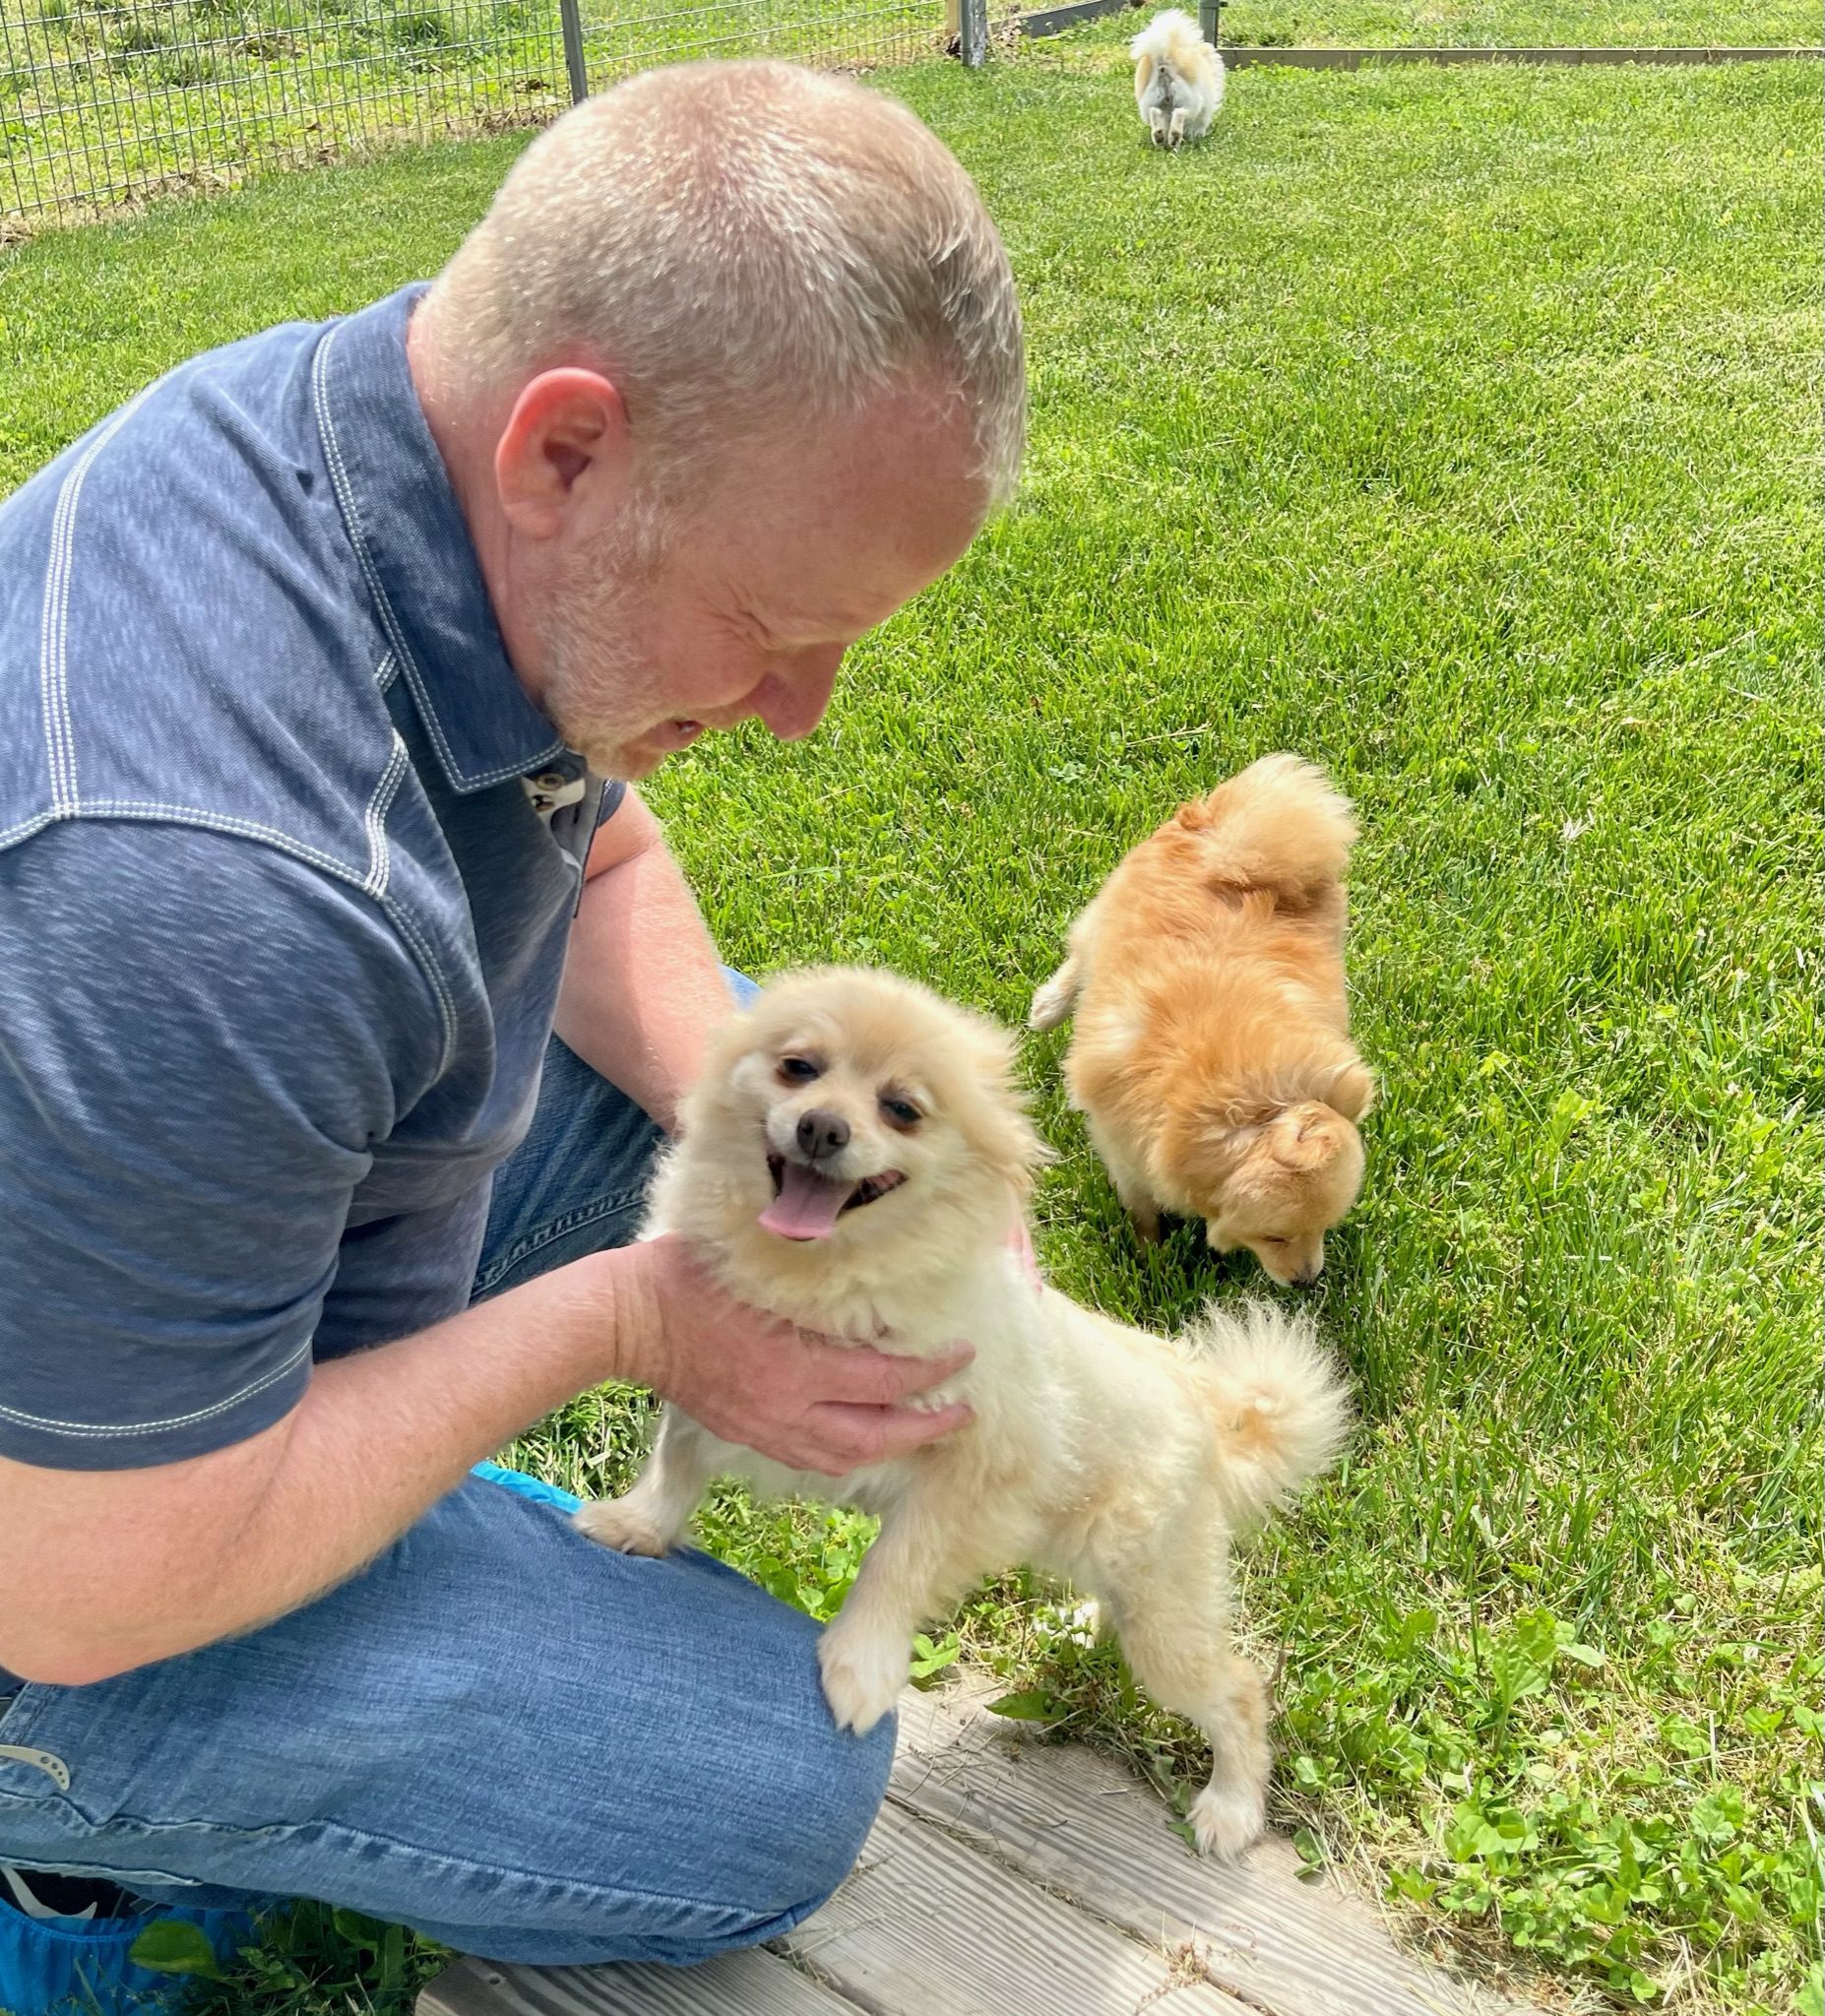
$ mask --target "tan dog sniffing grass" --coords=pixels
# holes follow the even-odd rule
[[[1209,1244],[1221,1253],[1245,1245],[1280,1284],[1307,1287],[1323,1271],[1324,1233],[1348,1214],[1360,1190],[1365,1161],[1356,1125],[1373,1100],[1373,1078],[1350,1040],[1344,963],[1345,872],[1357,830],[1350,805],[1314,765],[1285,753],[1265,757],[1175,815],[1128,853],[1071,928],[1067,960],[1034,997],[1030,1026],[1045,1031],[1076,1015],[1064,1077],[1121,1200],[1143,1239],[1157,1238],[1161,1213],[1205,1220]]]
[[[840,1501],[881,1516],[882,1526],[843,1608],[819,1641],[824,1689],[840,1726],[864,1732],[889,1712],[909,1676],[912,1637],[987,1574],[1028,1562],[1099,1598],[1137,1677],[1161,1703],[1194,1720],[1213,1745],[1213,1777],[1189,1809],[1199,1846],[1224,1858],[1241,1852],[1263,1829],[1269,1759],[1263,1680],[1228,1642],[1227,1557],[1230,1539],[1330,1464],[1347,1430],[1344,1389],[1307,1322],[1266,1306],[1208,1312],[1184,1339],[1165,1341],[1094,1314],[1041,1284],[1010,1237],[1042,1152],[1010,1080],[1010,1038],[914,984],[883,975],[833,969],[777,981],[717,1039],[655,1186],[648,1234],[678,1233],[730,1295],[804,1328],[930,1357],[969,1338],[975,1359],[923,1401],[967,1400],[975,1418],[945,1438],[837,1480],[791,1471],[721,1439],[667,1405],[650,1463],[624,1497],[584,1507],[577,1525],[606,1546],[659,1555],[677,1544],[712,1479],[740,1476],[768,1495]]]

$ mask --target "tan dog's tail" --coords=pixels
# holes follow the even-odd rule
[[[1320,767],[1284,752],[1263,757],[1204,798],[1184,806],[1176,816],[1179,826],[1202,837],[1209,880],[1216,886],[1242,890],[1266,889],[1292,907],[1302,907],[1343,878],[1358,829],[1349,800],[1334,788]]]
[[[1257,1523],[1333,1464],[1349,1433],[1352,1414],[1346,1387],[1331,1354],[1320,1344],[1310,1317],[1287,1313],[1269,1303],[1252,1303],[1237,1311],[1210,1307],[1183,1337],[1205,1387],[1223,1460],[1220,1482],[1231,1520],[1239,1526]]]

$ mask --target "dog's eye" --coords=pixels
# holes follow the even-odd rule
[[[808,1083],[820,1077],[824,1071],[822,1065],[810,1058],[799,1056],[788,1056],[782,1059],[779,1066],[779,1076],[787,1083]]]
[[[924,1117],[918,1108],[906,1100],[890,1097],[883,1097],[880,1102],[882,1111],[897,1125],[909,1128],[916,1125]]]

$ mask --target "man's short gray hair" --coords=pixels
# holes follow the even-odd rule
[[[529,149],[435,285],[426,307],[441,379],[462,397],[498,393],[558,362],[598,360],[623,392],[633,425],[668,478],[729,444],[811,419],[846,419],[889,387],[923,378],[971,417],[980,474],[997,501],[1011,490],[1024,437],[1025,384],[1020,319],[1007,255],[972,182],[948,150],[906,108],[853,83],[779,62],[700,63],[643,74],[570,111]]]

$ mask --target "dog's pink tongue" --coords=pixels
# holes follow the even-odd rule
[[[792,1240],[807,1241],[829,1236],[852,1186],[831,1180],[790,1162],[784,1164],[780,1193],[758,1220],[762,1228]]]

